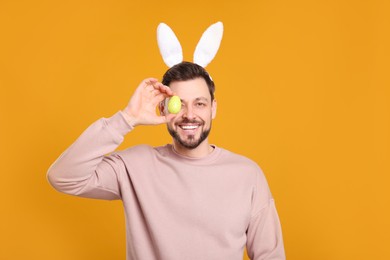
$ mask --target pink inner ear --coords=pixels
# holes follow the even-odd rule
[[[223,34],[223,22],[217,22],[206,29],[196,47],[194,54],[194,63],[195,63],[205,68],[214,58],[219,49]]]
[[[173,31],[169,26],[163,23],[160,23],[157,29],[157,38],[159,49],[165,63],[168,67],[171,67],[183,61],[183,56],[181,44]]]

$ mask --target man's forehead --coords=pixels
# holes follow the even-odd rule
[[[184,81],[177,81],[170,83],[170,87],[173,91],[177,95],[182,99],[184,100],[189,99],[193,100],[196,99],[203,99],[210,100],[211,98],[207,84],[204,80],[203,78],[198,78],[196,79]]]
[[[172,81],[170,84],[170,87],[185,86],[189,86],[189,85],[201,87],[205,87],[208,88],[206,81],[201,77],[197,77],[197,78],[185,80],[176,81]]]

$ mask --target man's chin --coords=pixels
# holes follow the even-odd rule
[[[201,143],[198,138],[198,140],[185,141],[181,139],[176,139],[177,142],[182,146],[186,148],[191,150],[197,148]]]
[[[194,149],[199,146],[201,142],[199,137],[192,135],[183,135],[175,131],[170,131],[171,136],[172,136],[175,143],[180,146],[184,148],[190,149]]]
[[[168,127],[168,131],[175,141],[177,143],[181,146],[187,149],[191,149],[190,150],[197,148],[202,142],[206,140],[209,134],[210,130],[211,129],[202,132],[199,137],[197,137],[193,135],[187,135],[183,136],[181,135],[177,132],[173,130]]]

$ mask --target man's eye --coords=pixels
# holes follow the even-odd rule
[[[195,104],[199,107],[204,107],[206,105],[203,103],[197,103]]]

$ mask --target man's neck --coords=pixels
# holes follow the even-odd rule
[[[173,147],[176,152],[181,155],[188,157],[195,158],[199,158],[204,157],[211,153],[214,149],[208,142],[207,140],[204,140],[199,146],[193,149],[189,149],[185,147],[174,141],[173,143]]]

